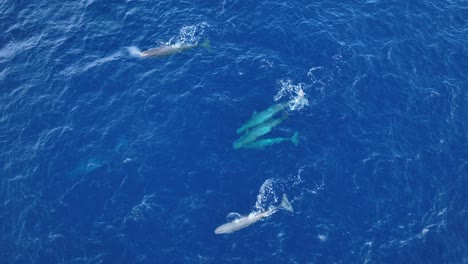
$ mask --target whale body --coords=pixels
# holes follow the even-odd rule
[[[270,132],[275,126],[279,125],[282,121],[286,119],[286,114],[282,117],[277,119],[271,119],[268,121],[264,123],[259,125],[248,131],[241,137],[233,143],[233,147],[234,149],[238,149],[243,147],[252,142],[258,138]]]
[[[267,121],[272,118],[275,114],[284,109],[289,105],[289,102],[284,102],[282,103],[276,104],[259,113],[254,113],[252,117],[238,129],[236,130],[237,134],[241,134],[249,129],[259,125]]]
[[[195,45],[189,45],[173,44],[175,45],[163,46],[151,49],[144,51],[141,53],[141,57],[145,58],[148,57],[162,57],[167,56],[187,50],[195,47]]]
[[[247,216],[241,217],[230,222],[222,225],[216,228],[214,232],[216,234],[229,234],[249,226],[257,222],[262,219],[267,217],[275,213],[280,209],[282,209],[290,212],[294,212],[293,208],[286,195],[283,193],[282,201],[280,205],[276,207],[273,207],[266,211],[262,212],[253,212]]]
[[[298,132],[296,131],[291,137],[287,138],[282,137],[272,138],[263,139],[256,141],[251,142],[243,146],[243,148],[260,149],[262,149],[268,146],[280,143],[286,141],[291,141],[296,147],[298,144]]]
[[[189,44],[179,44],[181,43],[170,45],[162,46],[142,51],[135,47],[130,47],[129,50],[132,55],[142,58],[157,57],[164,57],[168,56],[188,50],[201,46],[207,49],[211,48],[210,47],[209,41],[207,38],[201,45],[197,44],[193,45]]]

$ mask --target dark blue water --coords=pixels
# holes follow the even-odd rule
[[[0,263],[376,263],[468,263],[468,94],[468,7],[465,1],[304,1],[41,1],[0,1],[0,225]],[[235,131],[256,112],[288,99],[291,103],[287,119],[272,131],[270,137],[283,137],[299,131],[299,146],[286,142],[262,149],[233,149],[232,142],[238,138]],[[226,222],[226,214],[234,211],[244,215],[276,205],[283,192],[289,196],[295,213],[280,211],[258,223],[229,235],[214,235],[214,228]],[[129,54],[131,46],[144,50],[166,44],[194,44],[209,38],[211,49],[197,48],[168,57],[142,59]]]

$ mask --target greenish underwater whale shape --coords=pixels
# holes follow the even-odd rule
[[[277,104],[276,104],[259,113],[254,113],[252,117],[238,129],[236,130],[237,134],[240,134],[246,131],[251,128],[255,127],[267,121],[272,118],[275,114],[284,109],[289,105],[289,102],[285,102]]]
[[[243,146],[243,148],[260,149],[262,149],[268,146],[280,143],[284,141],[291,141],[296,147],[298,144],[298,132],[296,131],[293,135],[293,136],[287,138],[281,137],[273,138],[263,139],[256,141],[251,142]]]
[[[275,119],[270,119],[263,123],[249,130],[241,137],[233,143],[233,148],[236,149],[242,148],[255,140],[260,137],[268,133],[276,126],[286,119],[287,115],[285,114],[283,117]]]

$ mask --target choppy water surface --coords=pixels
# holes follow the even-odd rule
[[[356,1],[350,4],[333,1],[219,1],[121,1],[117,2],[95,1],[0,1],[0,145],[0,258],[2,263],[468,263],[468,215],[467,200],[468,142],[467,56],[468,10],[464,1]],[[261,149],[233,149],[232,144],[238,137],[236,130],[256,112],[289,100],[287,116],[267,137],[288,137],[298,130],[299,146],[285,142]],[[289,196],[295,213],[279,212],[258,223],[229,235],[214,235],[214,229],[225,222],[228,213],[260,212],[278,204],[283,192]],[[196,45],[189,50],[162,58],[138,58],[138,52],[164,45]],[[195,46],[208,39],[212,48]]]

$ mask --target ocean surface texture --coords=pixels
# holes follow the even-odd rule
[[[468,4],[464,0],[336,1],[284,1],[194,0],[188,1],[0,0],[0,264],[18,264],[241,263],[344,263],[468,263]],[[232,144],[241,136],[235,132],[248,120],[269,107],[285,102],[289,105],[277,113],[278,124],[262,123],[269,132],[259,140],[284,138],[284,142],[263,141],[235,149]],[[295,212],[280,210],[246,228],[230,234],[214,234],[216,227],[244,215],[274,210],[286,193]],[[143,51],[162,46],[188,49],[165,57],[145,58]],[[299,137],[297,146],[293,145],[295,131]]]

